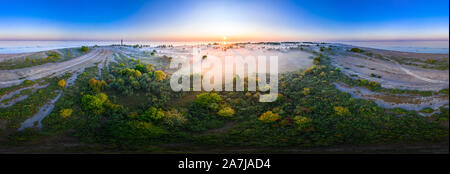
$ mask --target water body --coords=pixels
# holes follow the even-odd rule
[[[352,45],[357,46],[374,48],[381,49],[389,50],[406,52],[425,53],[437,53],[448,54],[449,52],[449,41],[353,41],[349,42],[338,42],[340,43]]]

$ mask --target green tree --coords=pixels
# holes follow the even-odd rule
[[[82,108],[87,111],[89,111],[95,114],[96,115],[103,113],[105,109],[104,104],[104,103],[108,101],[108,99],[107,95],[103,93],[100,93],[96,95],[83,95],[82,100]]]
[[[152,107],[148,109],[141,115],[140,119],[146,121],[155,121],[159,120],[164,117],[165,113],[164,115],[164,112],[159,108]]]
[[[89,50],[90,49],[86,46],[82,46],[80,50],[83,54],[88,52]]]

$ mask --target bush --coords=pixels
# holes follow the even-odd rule
[[[161,81],[165,79],[166,78],[166,74],[162,71],[159,70],[154,72],[154,76],[157,81]]]
[[[219,110],[217,114],[220,116],[230,118],[228,117],[232,117],[235,113],[235,111],[230,107],[226,107],[224,108],[220,110]]]
[[[334,107],[334,109],[337,115],[342,116],[344,116],[351,115],[351,114],[348,108],[343,107],[339,106],[335,106],[337,107]]]
[[[84,95],[82,98],[82,108],[87,111],[89,111],[95,114],[96,115],[101,114],[104,110],[104,103],[108,101],[108,98],[106,94],[102,93],[95,95]]]
[[[60,116],[64,118],[65,118],[69,117],[72,113],[73,112],[72,109],[68,108],[70,109],[64,109],[60,110]]]
[[[146,64],[148,65],[141,64],[137,64],[134,69],[135,69],[141,72],[142,73],[146,73],[154,71],[154,68],[152,64]]]
[[[156,121],[164,117],[165,113],[164,115],[164,112],[159,108],[152,107],[147,110],[141,115],[140,119],[146,121]]]
[[[106,86],[106,82],[103,80],[100,81],[95,79],[96,78],[91,78],[89,81],[89,85],[95,92],[99,92],[100,91]]]
[[[195,101],[194,102],[199,105],[203,107],[205,107],[211,109],[218,109],[218,105],[222,100],[221,96],[215,93],[202,93],[198,95]]]
[[[176,109],[172,109],[172,110],[165,112],[165,116],[163,118],[163,123],[169,126],[170,127],[175,127],[184,125],[187,121],[187,119],[182,115],[184,114],[179,113]]]
[[[59,87],[64,88],[66,84],[66,81],[63,79],[62,79],[58,82],[58,86],[61,86]]]
[[[363,51],[361,49],[357,48],[351,48],[351,50],[350,51],[358,53],[361,53]]]
[[[419,112],[426,113],[431,113],[435,111],[431,108],[428,107],[423,109]]]
[[[86,46],[82,46],[80,50],[82,53],[85,53],[89,51],[89,48]]]
[[[258,121],[259,120],[263,122],[268,123],[274,122],[280,119],[280,116],[278,114],[271,112],[273,111],[268,111],[264,113],[259,117]]]
[[[312,126],[312,119],[307,117],[300,116],[296,116],[295,118],[294,116],[294,122],[298,130],[302,130],[304,129]]]
[[[303,95],[307,95],[310,94],[310,88],[304,88],[302,92]]]
[[[128,77],[138,77],[142,76],[142,73],[138,70],[127,68],[123,69],[120,72],[121,75],[124,75]]]

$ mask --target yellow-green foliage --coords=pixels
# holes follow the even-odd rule
[[[195,103],[196,103],[201,106],[206,107],[210,109],[211,109],[215,110],[219,108],[219,104],[222,100],[221,96],[215,93],[202,93],[198,95],[195,101]]]
[[[348,115],[350,115],[351,114],[348,108],[343,107],[339,106],[335,106],[334,109],[337,115],[343,116]]]
[[[70,109],[64,109],[60,110],[60,116],[64,118],[66,118],[70,116],[72,114],[73,110],[69,108]]]
[[[99,81],[101,80],[96,80],[95,78],[91,78],[89,81],[89,85],[94,91],[98,92],[102,90],[106,85],[106,82],[103,80]]]
[[[183,115],[183,114],[179,112],[175,109],[172,109],[172,110],[165,112],[165,115],[162,120],[163,120],[163,123],[171,127],[181,126],[187,122],[187,120]]]
[[[232,117],[235,113],[234,109],[230,107],[226,107],[224,108],[218,111],[220,112],[216,113],[220,116],[225,117]]]
[[[303,95],[307,95],[310,94],[310,88],[304,88],[302,92]]]
[[[164,112],[159,108],[152,107],[150,108],[143,113],[140,117],[140,119],[147,121],[156,121],[164,117],[165,113],[164,115]]]
[[[280,119],[280,116],[278,114],[271,112],[273,111],[268,111],[264,113],[259,117],[258,121],[259,120],[263,122],[268,123],[274,122]]]
[[[93,95],[84,95],[82,98],[82,108],[87,111],[89,111],[97,115],[103,113],[103,110],[104,112],[106,106],[108,106],[108,102],[109,103],[107,95],[103,93],[99,93],[101,94]]]
[[[127,68],[125,69],[123,69],[119,72],[123,75],[126,75],[128,77],[138,77],[142,76],[142,73],[138,70]]]
[[[166,74],[162,71],[158,70],[159,71],[155,71],[154,74],[155,78],[157,81],[161,81],[165,79],[166,78]]]
[[[66,81],[63,79],[62,79],[58,82],[58,86],[61,86],[59,87],[64,88],[66,84]]]
[[[300,116],[296,116],[295,118],[294,116],[294,122],[298,129],[298,130],[302,130],[311,126],[312,124],[312,119],[307,117]]]

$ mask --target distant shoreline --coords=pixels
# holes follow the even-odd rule
[[[356,46],[357,47],[364,47],[387,50],[396,51],[418,53],[430,53],[449,54],[449,46],[448,48],[449,41],[439,40],[405,40],[397,41],[392,40],[388,41],[328,41],[325,43],[337,43]],[[0,40],[0,54],[7,54],[24,53],[44,51],[58,49],[70,48],[83,46],[92,46],[96,45],[101,46],[106,46],[116,44],[120,44],[120,40],[96,41],[97,40],[82,41],[58,40],[60,41],[32,40],[27,41],[25,40],[8,40],[10,41]],[[175,46],[192,45],[214,43],[214,41],[203,41],[201,42],[187,41],[129,41],[124,40],[125,44],[130,45],[148,45],[152,46],[163,45],[173,45]],[[234,42],[227,42],[230,43],[243,43],[248,41],[236,41]],[[274,41],[277,42],[289,42],[287,41]],[[254,40],[249,42],[256,43]],[[304,41],[296,41],[300,43]]]

